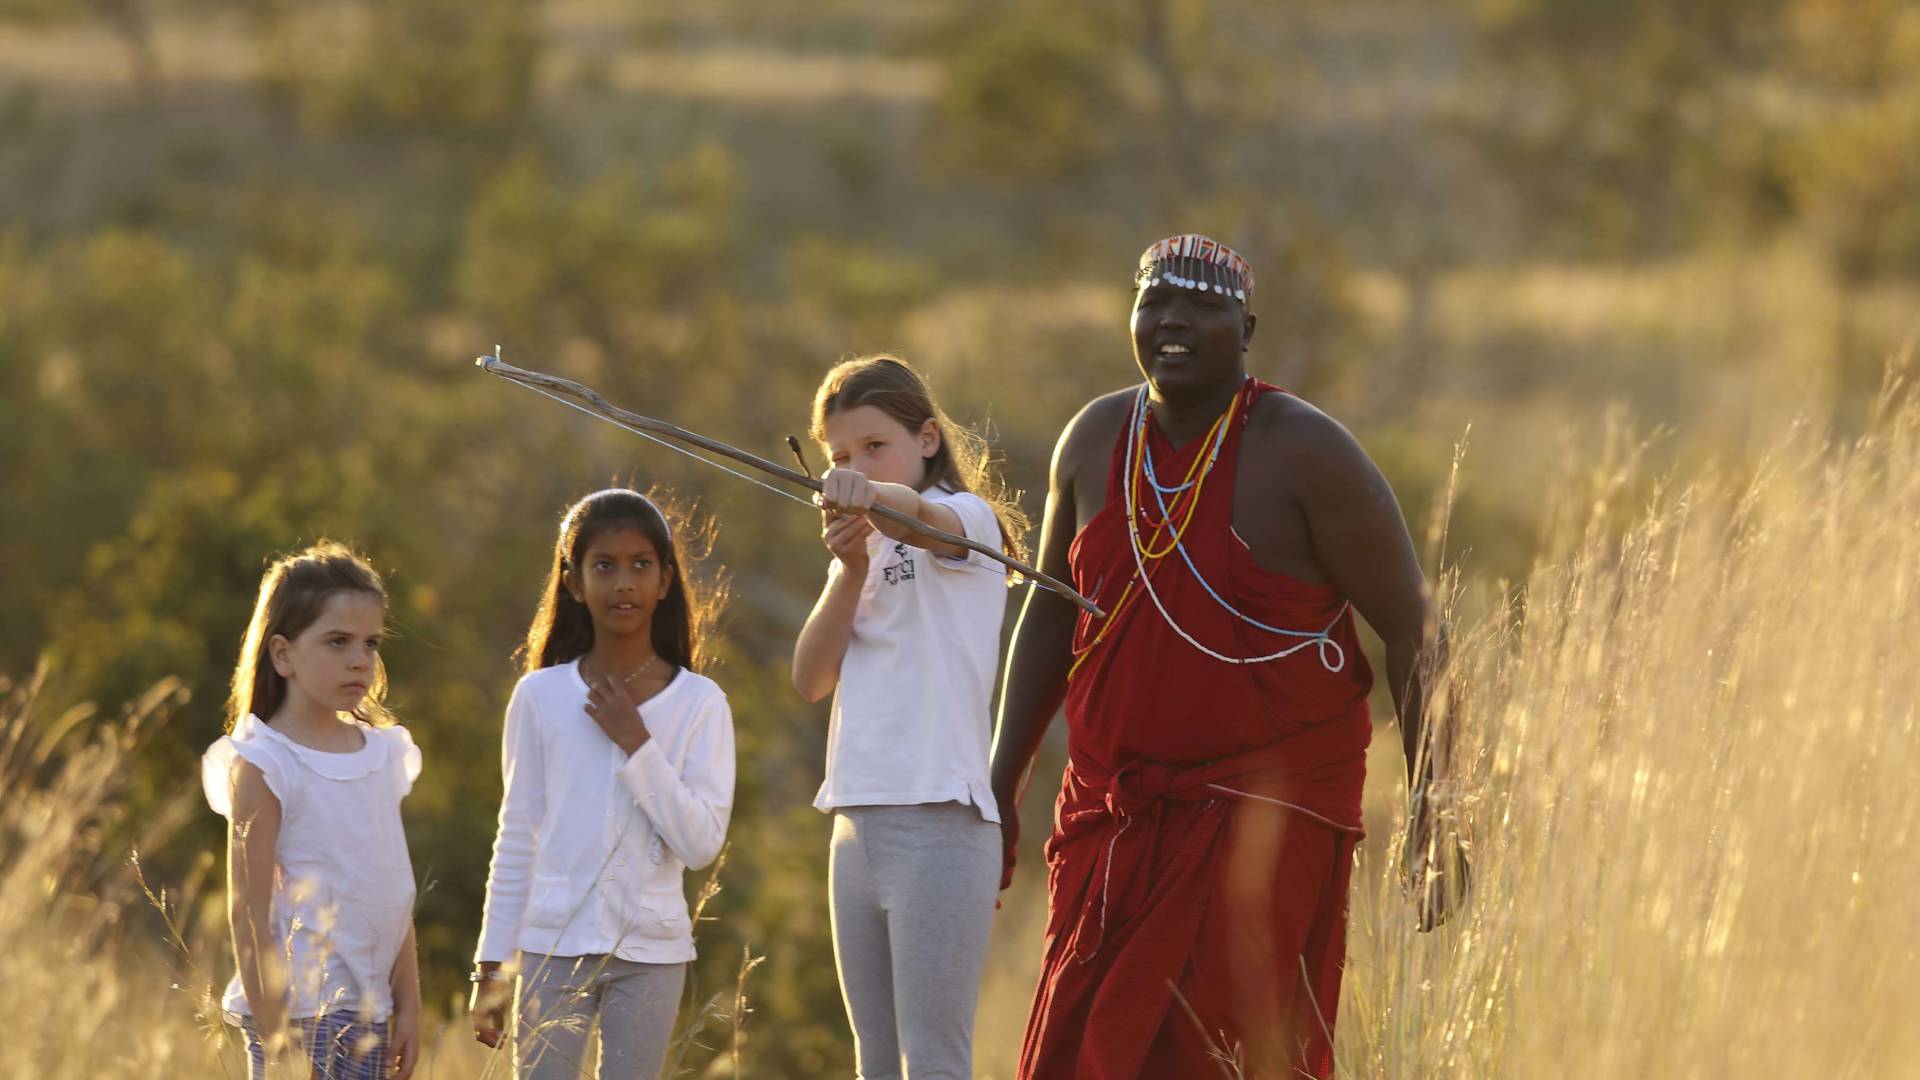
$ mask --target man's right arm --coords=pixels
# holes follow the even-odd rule
[[[1027,596],[1011,641],[992,754],[992,784],[1003,830],[1003,889],[1010,885],[1019,834],[1018,800],[1042,737],[1065,697],[1067,677],[1071,664],[1072,637],[1078,610],[1072,602],[1050,591],[1032,587]],[[1037,558],[1038,569],[1060,580],[1070,580],[1068,553],[1077,524],[1073,485],[1071,446],[1080,424],[1076,418],[1058,442],[1050,469],[1049,487]]]

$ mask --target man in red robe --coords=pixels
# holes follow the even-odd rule
[[[1132,318],[1133,355],[1146,382],[1090,401],[1069,424],[1056,447],[1039,553],[1041,570],[1070,579],[1106,613],[1094,618],[1051,593],[1032,592],[1014,635],[993,758],[993,785],[1002,810],[1007,885],[1019,835],[1014,805],[1045,728],[1064,701],[1070,755],[1046,852],[1050,902],[1045,961],[1019,1064],[1022,1080],[1122,1080],[1247,1075],[1330,1075],[1354,844],[1359,837],[1372,675],[1354,632],[1356,611],[1385,641],[1389,680],[1411,764],[1425,701],[1423,653],[1432,648],[1428,595],[1399,507],[1383,476],[1345,428],[1306,402],[1248,376],[1243,359],[1253,337],[1252,272],[1240,256],[1208,238],[1188,234],[1159,242],[1142,255]]]

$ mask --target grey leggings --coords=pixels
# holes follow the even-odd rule
[[[593,1075],[587,1070],[589,1037],[597,1019],[600,1030],[599,1080],[656,1080],[662,1070],[684,983],[686,964],[645,964],[608,956],[558,957],[524,953],[515,1011],[517,1019],[516,1076],[522,1080],[568,1080]]]
[[[831,846],[830,890],[835,956],[854,1037],[859,1080],[968,1080],[971,1076],[972,1025],[1001,869],[1000,830],[970,805],[946,804],[857,807],[836,810]]]

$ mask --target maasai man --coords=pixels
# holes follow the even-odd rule
[[[1248,375],[1244,358],[1254,334],[1253,273],[1240,255],[1204,236],[1182,235],[1153,244],[1140,259],[1130,329],[1143,384],[1092,400],[1069,424],[1056,446],[1040,546],[1040,568],[1070,580],[1107,613],[1096,619],[1049,592],[1031,593],[1013,639],[992,765],[996,798],[1011,808],[1046,727],[1064,699],[1070,755],[1046,852],[1050,900],[1045,962],[1027,1028],[1018,1075],[1029,1080],[1117,1080],[1254,1075],[1329,1075],[1343,960],[1349,874],[1360,827],[1372,674],[1355,635],[1355,611],[1384,638],[1389,678],[1410,761],[1419,742],[1430,626],[1428,594],[1397,502],[1382,474],[1345,428],[1308,403]],[[1006,887],[1013,870],[1019,815],[1003,812]]]

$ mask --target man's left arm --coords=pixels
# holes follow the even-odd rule
[[[1432,763],[1420,754],[1431,680],[1445,656],[1445,636],[1432,617],[1431,598],[1398,502],[1383,474],[1344,426],[1318,412],[1310,417],[1310,436],[1299,451],[1310,466],[1302,470],[1301,503],[1316,558],[1327,576],[1385,643],[1388,682],[1401,732],[1410,792],[1420,791],[1433,776]]]
[[[1446,636],[1433,615],[1432,601],[1399,507],[1386,479],[1348,431],[1322,414],[1312,416],[1317,430],[1301,456],[1307,461],[1302,501],[1315,555],[1328,577],[1385,642],[1388,680],[1401,730],[1411,803],[1402,867],[1414,895],[1419,930],[1430,931],[1447,921],[1471,881],[1471,867],[1457,835],[1441,837],[1433,797],[1436,782],[1447,779],[1444,755],[1436,764],[1432,746],[1424,742],[1432,681],[1446,659]]]

